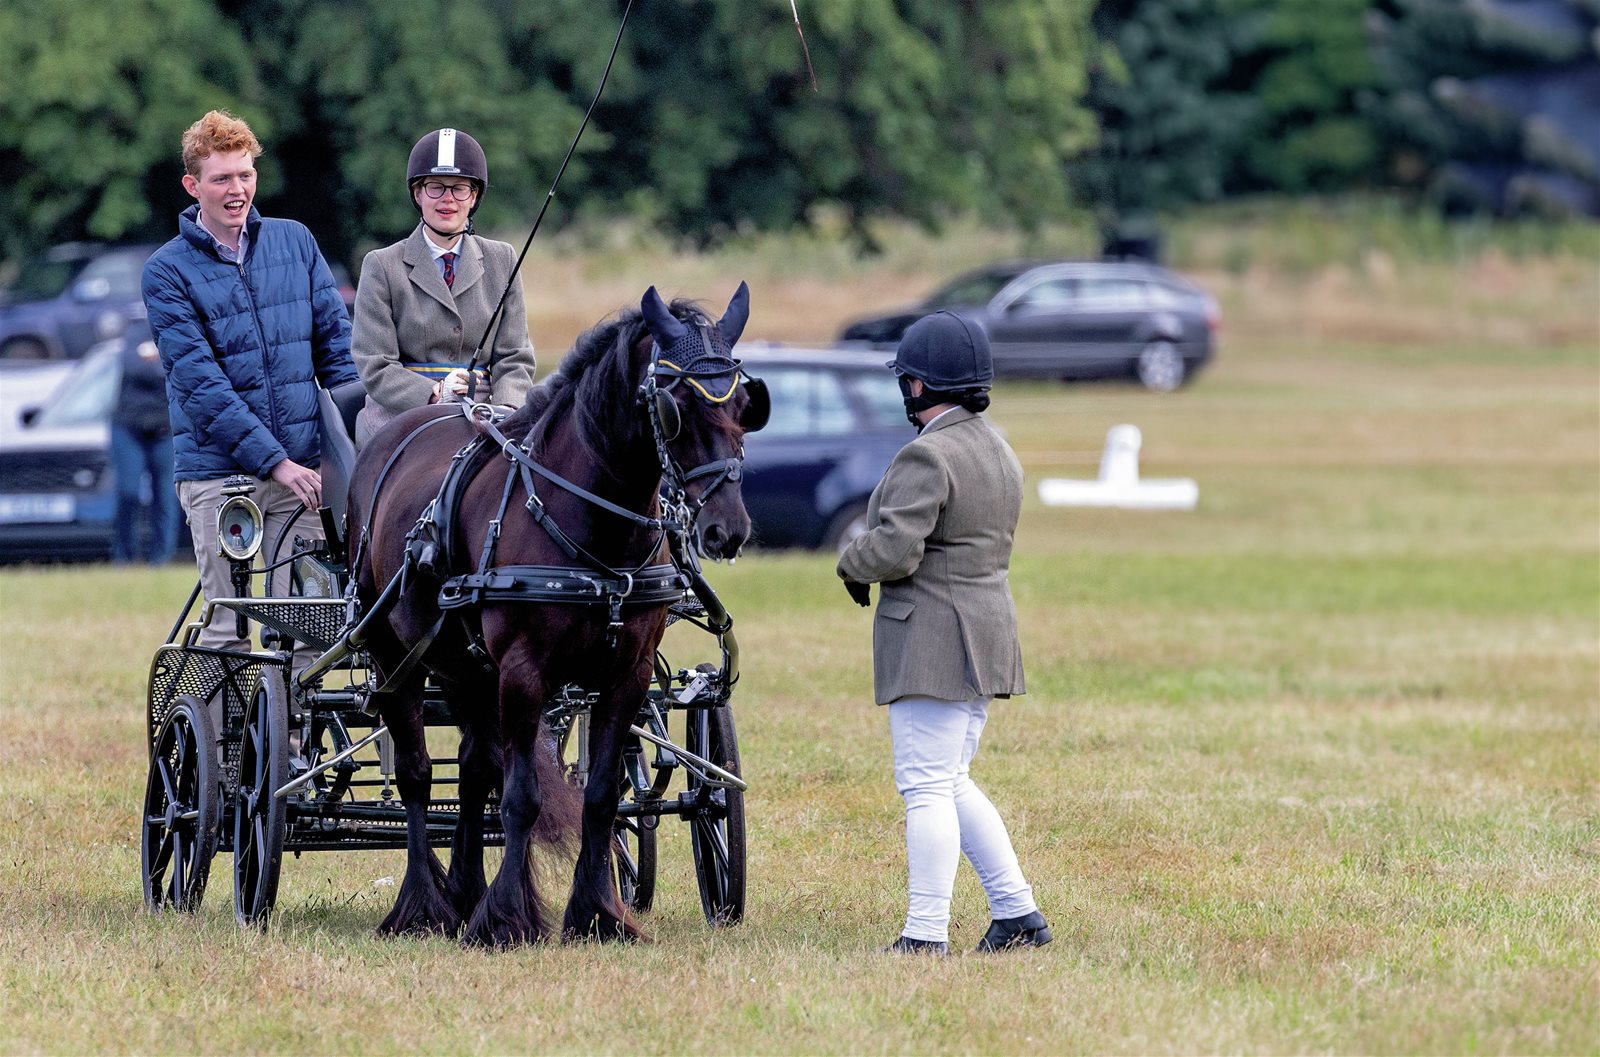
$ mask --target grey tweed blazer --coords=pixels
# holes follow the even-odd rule
[[[406,368],[405,364],[449,364],[464,367],[469,363],[515,262],[513,246],[468,234],[461,242],[453,287],[446,287],[426,244],[423,226],[419,225],[407,239],[365,255],[357,294],[351,352],[369,398],[357,421],[357,444],[362,445],[393,416],[429,401],[434,380]],[[520,406],[534,381],[535,359],[528,331],[522,285],[513,282],[491,347],[494,351],[492,387],[487,395],[480,387],[477,398],[496,404]]]
[[[1023,694],[1025,687],[1015,608],[1009,589],[1008,568],[1021,505],[1023,476],[1017,457],[990,422],[981,415],[959,408],[945,413],[898,453],[868,502],[868,530],[847,546],[836,567],[841,579],[881,584],[874,622],[874,686],[876,703],[886,704],[912,694],[954,700]]]

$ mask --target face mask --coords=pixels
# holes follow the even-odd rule
[[[925,386],[922,395],[915,396],[911,395],[911,380],[909,376],[901,375],[897,379],[902,395],[907,418],[911,425],[920,433],[924,426],[916,417],[918,412],[926,410],[936,405],[937,401],[930,398]]]

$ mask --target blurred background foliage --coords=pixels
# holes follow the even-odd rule
[[[787,5],[781,0],[638,0],[605,97],[561,188],[552,223],[625,215],[668,236],[703,245],[746,231],[799,229],[838,217],[858,248],[874,249],[873,221],[903,218],[934,228],[960,215],[1026,231],[1091,209],[1108,232],[1198,202],[1237,197],[1398,189],[1429,209],[1565,216],[1600,213],[1600,0],[834,0],[799,3],[818,83],[813,94]],[[622,4],[577,0],[462,0],[444,5],[388,0],[40,0],[0,2],[0,182],[0,257],[63,239],[165,239],[185,205],[178,152],[182,130],[208,108],[226,107],[253,123],[267,150],[257,202],[264,212],[304,220],[336,260],[402,236],[415,221],[402,176],[410,145],[429,129],[452,124],[480,138],[491,160],[491,190],[478,217],[485,230],[521,228],[536,213],[603,68]]]

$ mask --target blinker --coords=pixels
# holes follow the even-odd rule
[[[670,441],[676,438],[681,430],[681,415],[677,404],[670,392],[657,388],[654,392],[655,413],[664,439]]]
[[[748,397],[748,401],[740,416],[740,425],[747,433],[759,431],[769,422],[771,407],[771,398],[767,385],[762,379],[745,376],[744,387]]]

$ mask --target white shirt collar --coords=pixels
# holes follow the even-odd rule
[[[933,418],[923,426],[923,431],[930,429],[939,421],[953,412],[960,409],[960,405],[954,405]]]
[[[246,255],[249,243],[248,226],[241,228],[238,249],[234,250],[227,246],[205,223],[203,211],[197,214],[196,219],[201,227],[215,242],[219,253],[226,260],[233,263],[243,260]]]
[[[432,257],[437,262],[445,253],[452,252],[459,254],[464,237],[464,233],[458,235],[455,241],[450,246],[441,247],[424,233],[424,240]]]

